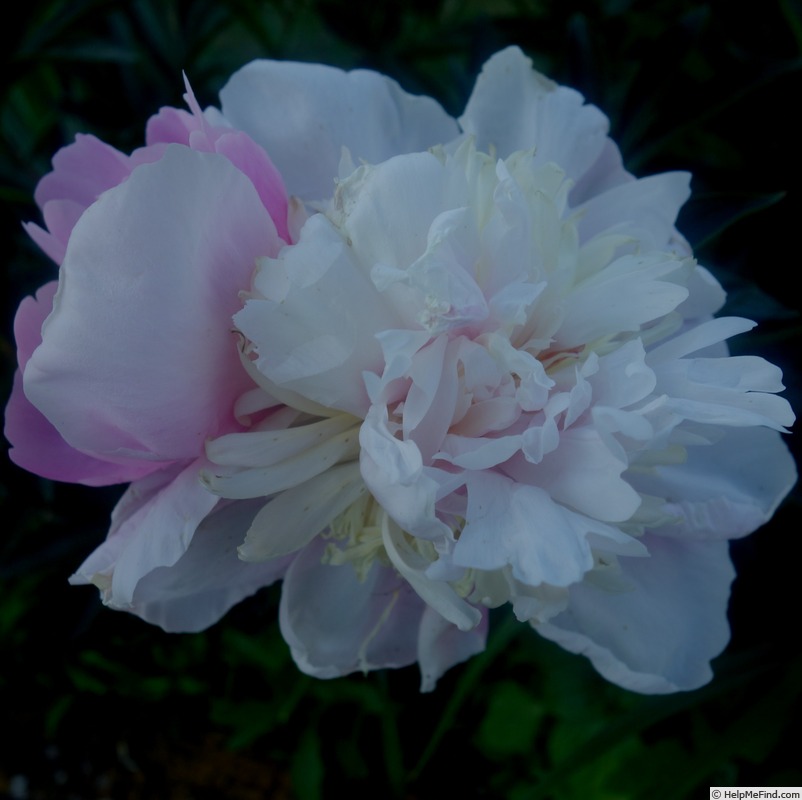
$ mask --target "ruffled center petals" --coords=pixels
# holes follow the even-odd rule
[[[381,349],[374,335],[398,318],[392,309],[378,297],[369,278],[354,259],[346,241],[323,215],[315,215],[306,222],[297,245],[285,249],[275,258],[262,261],[254,282],[253,290],[243,309],[235,317],[235,323],[253,344],[256,353],[255,366],[272,382],[325,406],[363,417],[369,404],[362,378],[363,371],[376,369],[381,362]],[[352,308],[360,308],[359,315],[351,313]]]

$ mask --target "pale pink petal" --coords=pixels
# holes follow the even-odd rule
[[[139,167],[124,184],[104,194],[81,218],[70,241],[53,310],[43,330],[43,340],[25,369],[25,392],[34,404],[48,417],[69,444],[97,457],[172,460],[195,458],[207,438],[237,427],[232,411],[234,400],[251,384],[238,359],[230,318],[240,305],[239,292],[248,286],[257,257],[275,254],[280,240],[250,181],[221,156],[196,153],[173,144],[158,163]]]
[[[140,478],[159,468],[157,463],[144,461],[119,464],[91,457],[69,446],[49,421],[26,399],[23,390],[21,373],[16,372],[12,392],[6,407],[4,435],[12,445],[9,451],[9,458],[17,465],[45,478],[94,486],[101,486],[126,482]]]
[[[42,338],[41,332],[43,323],[52,310],[54,297],[58,287],[58,281],[50,281],[38,289],[35,296],[25,297],[21,302],[14,320],[14,335],[17,347],[18,369],[24,370],[35,349],[41,344]]]
[[[164,107],[148,121],[146,132],[147,146],[133,153],[132,158],[138,163],[146,163],[155,160],[154,153],[161,157],[165,143],[183,144],[201,152],[216,152],[224,156],[250,179],[275,223],[279,234],[285,242],[291,242],[287,226],[288,200],[282,178],[265,151],[244,133],[227,127],[211,125],[201,111],[189,87],[185,97],[193,113],[179,109]]]
[[[288,244],[291,240],[288,225],[288,200],[282,177],[264,150],[243,132],[226,132],[218,137],[214,144],[216,152],[227,157],[232,164],[249,177],[257,191],[262,202],[276,225],[279,236]]]
[[[30,403],[23,390],[22,372],[36,347],[40,344],[42,323],[51,310],[57,282],[53,281],[40,288],[36,296],[23,299],[16,315],[14,329],[18,349],[19,369],[15,375],[12,392],[6,408],[4,433],[11,445],[9,456],[17,465],[46,478],[92,485],[105,485],[135,480],[157,469],[159,465],[148,462],[131,463],[120,465],[93,458],[70,447],[43,414]]]
[[[192,131],[199,129],[200,124],[195,115],[182,109],[167,107],[163,107],[154,115],[149,118],[146,127],[146,146],[175,143],[189,146],[189,138]]]
[[[39,182],[34,195],[36,203],[41,207],[53,200],[71,200],[85,207],[91,205],[104,191],[119,184],[130,174],[131,168],[127,156],[91,135],[78,134],[74,143],[59,150],[53,158],[53,171],[49,173]]]

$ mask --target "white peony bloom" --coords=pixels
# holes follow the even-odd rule
[[[569,650],[586,654],[607,679],[641,692],[696,688],[711,678],[710,661],[727,643],[726,605],[733,573],[726,540],[749,533],[767,520],[795,481],[795,468],[778,432],[793,422],[777,368],[756,357],[728,358],[725,340],[753,326],[745,319],[715,318],[725,295],[673,226],[688,192],[689,176],[678,172],[637,180],[625,171],[603,114],[575,92],[544,80],[517,48],[509,48],[487,62],[461,119],[453,121],[432,99],[411,97],[383,75],[307,64],[254,62],[235,75],[222,93],[222,111],[201,111],[188,89],[190,113],[165,108],[149,122],[145,147],[127,156],[88,136],[63,149],[37,191],[46,227],[28,225],[29,234],[60,266],[59,278],[22,303],[15,322],[20,367],[5,418],[14,461],[45,477],[97,485],[132,482],[113,514],[109,536],[79,568],[72,582],[97,585],[105,603],[177,632],[207,628],[243,597],[283,577],[280,626],[300,669],[322,678],[418,662],[425,691],[451,666],[484,649],[489,609],[509,605],[516,618]]]
[[[420,661],[426,690],[446,668],[483,648],[487,609],[509,603],[518,619],[571,651],[585,654],[608,680],[636,691],[658,693],[699,687],[711,678],[710,662],[728,640],[726,609],[733,572],[726,540],[752,532],[769,518],[796,479],[794,465],[779,435],[795,419],[781,392],[781,371],[757,357],[728,357],[724,340],[753,326],[741,318],[713,319],[725,296],[673,226],[688,193],[689,175],[675,172],[637,180],[625,171],[603,114],[575,92],[540,77],[518,48],[508,48],[487,62],[457,127],[432,100],[410,97],[373,72],[344,73],[321,66],[256,62],[234,76],[222,94],[224,117],[266,149],[292,193],[312,211],[294,243],[261,260],[235,325],[243,336],[243,364],[259,387],[241,400],[243,410],[260,394],[282,405],[250,429],[209,441],[204,483],[223,498],[261,503],[238,551],[246,562],[292,558],[283,589],[280,625],[301,669],[321,677]]]

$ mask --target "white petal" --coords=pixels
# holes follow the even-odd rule
[[[609,121],[595,106],[585,105],[582,96],[572,89],[560,87],[532,69],[532,62],[516,47],[509,47],[493,56],[485,63],[463,115],[459,120],[465,132],[476,136],[477,148],[484,150],[494,147],[500,157],[505,158],[515,151],[535,148],[536,164],[556,163],[573,179],[579,179],[598,158],[605,144]]]
[[[730,636],[726,615],[730,584],[734,576],[726,542],[683,541],[652,536],[643,538],[651,556],[633,561],[621,557],[620,563],[625,578],[633,586],[629,592],[609,592],[584,584],[571,587],[569,608],[549,622],[535,626],[540,633],[571,652],[585,654],[605,678],[625,688],[642,693],[664,693],[697,688],[712,679],[709,661],[722,651]]]
[[[721,317],[699,324],[683,332],[663,343],[649,350],[647,360],[650,366],[676,359],[680,359],[687,355],[694,353],[722,342],[731,337],[750,330],[755,327],[756,323],[747,319],[735,317]]]
[[[325,65],[267,61],[254,61],[235,73],[221,92],[223,114],[236,127],[246,132],[265,149],[283,177],[289,193],[310,201],[332,197],[343,146],[348,149],[354,162],[379,163],[396,154],[421,151],[454,138],[459,133],[456,124],[433,99],[408,95],[395,81],[373,72],[359,69],[348,73]]]
[[[441,536],[451,537],[450,529],[435,516],[435,502],[439,485],[424,469],[420,452],[414,442],[397,440],[389,430],[386,407],[372,406],[360,430],[360,443],[362,448],[360,456],[361,471],[365,482],[378,502],[402,529],[413,535],[432,539]]]
[[[706,423],[741,426],[765,425],[780,430],[793,424],[795,416],[787,400],[772,393],[783,390],[780,369],[761,358],[744,356],[743,357],[682,359],[669,363],[658,364],[655,369],[658,380],[656,391],[664,393],[668,396],[666,408],[689,420]]]
[[[246,561],[263,561],[294,552],[305,546],[328,526],[332,520],[360,497],[367,490],[360,477],[358,463],[347,463],[332,468],[302,484],[283,492],[268,502],[256,516],[239,551],[240,558]]]
[[[478,625],[482,617],[481,612],[461,598],[449,584],[429,579],[425,573],[431,561],[426,559],[412,547],[399,527],[384,516],[382,526],[382,538],[387,554],[393,565],[425,602],[451,623],[463,631],[471,630]]]
[[[318,540],[300,553],[289,568],[283,584],[279,618],[282,633],[299,668],[306,673],[319,678],[333,678],[359,670],[366,672],[372,669],[403,666],[414,662],[417,654],[418,627],[424,604],[394,571],[375,563],[361,582],[351,565],[334,565],[321,563],[326,543]]]
[[[277,259],[268,259],[261,263],[254,284],[258,292],[269,293],[272,272],[283,271],[287,280],[285,296],[250,299],[235,317],[236,326],[255,344],[258,355],[256,366],[270,381],[325,406],[363,416],[368,406],[367,394],[361,378],[363,371],[381,372],[382,353],[374,334],[386,328],[403,327],[393,310],[376,290],[369,277],[353,259],[353,254],[340,234],[324,216],[316,215],[307,222],[296,245],[284,249]]]
[[[637,472],[631,478],[639,491],[668,499],[663,510],[678,522],[658,529],[661,535],[700,538],[733,538],[751,533],[768,520],[796,482],[797,476],[795,464],[785,444],[778,433],[764,428],[736,428],[727,430],[723,438],[713,444],[688,447],[686,460],[681,464],[657,467],[645,473]]]
[[[682,172],[673,172],[656,175],[625,183],[591,199],[581,207],[579,226],[580,238],[584,242],[610,229],[637,239],[640,253],[650,249],[666,251],[674,231],[674,225],[680,209],[690,196],[690,174]]]
[[[533,586],[543,583],[564,587],[581,579],[585,572],[591,568],[593,559],[586,537],[592,526],[586,520],[553,502],[546,493],[537,487],[517,484],[491,471],[467,477],[468,499],[467,520],[454,549],[453,562],[461,566],[484,570],[494,570],[510,565],[514,576],[523,582]]]
[[[560,434],[559,447],[545,455],[540,463],[535,464],[519,462],[505,466],[505,472],[543,489],[555,500],[591,517],[608,522],[623,522],[635,512],[640,502],[639,496],[621,476],[628,466],[606,444],[600,432],[587,424],[582,427],[574,427]]]
[[[681,267],[683,263],[665,254],[654,254],[650,256],[623,256],[595,275],[585,280],[572,291],[565,304],[563,321],[556,338],[558,346],[567,349],[593,342],[597,339],[623,332],[638,331],[643,324],[657,319],[674,310],[688,295],[686,287],[663,279]]]
[[[101,589],[105,603],[115,608],[137,612],[136,593],[143,578],[158,568],[170,568],[184,556],[198,527],[219,501],[204,489],[198,479],[198,472],[205,463],[199,460],[178,472],[174,469],[154,474],[132,484],[115,511],[108,539],[82,564],[72,583],[93,583]]]
[[[134,593],[133,610],[137,615],[169,632],[192,632],[202,630],[219,620],[231,607],[259,589],[270,585],[283,576],[290,562],[289,557],[255,564],[246,563],[237,557],[237,549],[262,502],[236,502],[223,507],[204,519],[195,532],[187,551],[174,565],[155,568],[139,581]]]
[[[448,622],[431,607],[427,607],[423,613],[418,634],[418,658],[421,674],[421,692],[428,692],[433,690],[438,679],[451,667],[466,660],[472,656],[481,653],[485,648],[487,632],[487,614],[485,613],[481,624],[468,631],[462,631]]]

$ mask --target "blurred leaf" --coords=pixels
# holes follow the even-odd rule
[[[321,800],[322,792],[324,769],[319,740],[316,729],[310,726],[302,737],[299,746],[294,755],[291,768],[293,787],[299,800]]]
[[[211,720],[216,723],[234,730],[226,742],[231,749],[238,749],[248,746],[275,728],[278,721],[273,704],[259,701],[250,701],[235,703],[224,700],[217,700],[212,703]]]
[[[262,670],[268,675],[275,674],[287,666],[290,661],[288,649],[282,640],[274,637],[248,635],[232,629],[225,629],[223,637],[223,641],[225,656],[232,664],[241,664],[255,666]]]
[[[545,713],[543,705],[528,692],[517,684],[509,681],[503,681],[493,687],[487,712],[481,723],[476,737],[477,745],[491,756],[502,757],[514,754],[524,754],[534,746],[535,735],[544,719]]]
[[[107,693],[108,689],[106,683],[82,668],[71,666],[67,666],[66,671],[76,689],[80,692],[85,692],[103,695]]]

